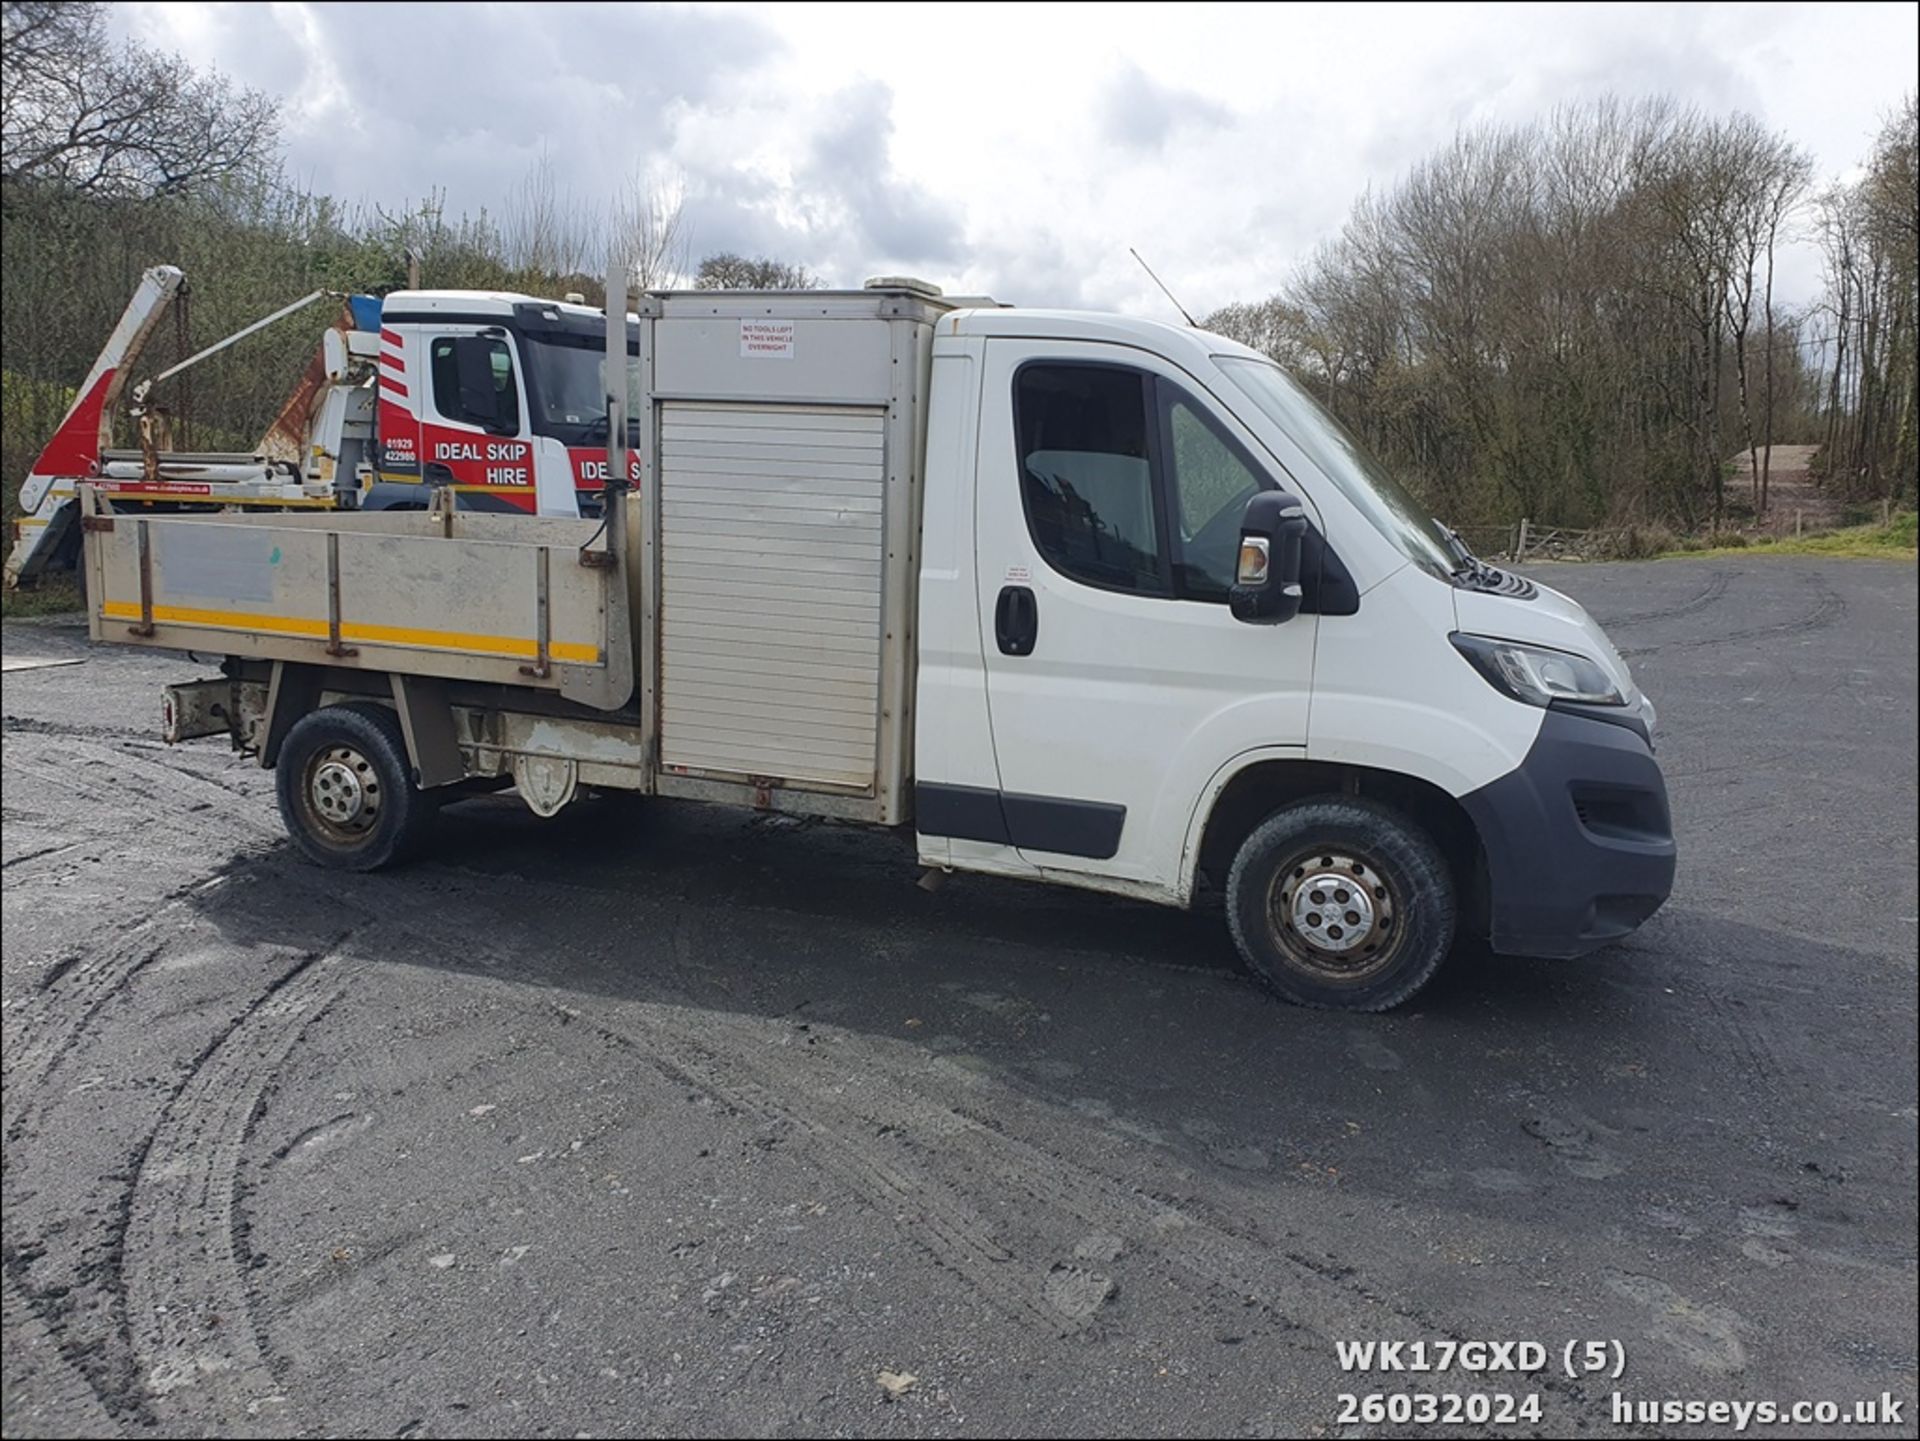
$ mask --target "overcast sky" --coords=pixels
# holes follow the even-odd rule
[[[1480,6],[1022,4],[1003,7],[867,5],[689,6],[281,3],[269,5],[121,4],[115,20],[127,32],[285,98],[283,139],[293,179],[342,198],[395,204],[439,189],[452,210],[498,209],[544,147],[578,195],[604,197],[637,168],[681,183],[697,255],[728,248],[802,262],[836,284],[902,272],[1020,303],[1081,305],[1165,315],[1167,306],[1127,254],[1136,245],[1194,313],[1273,292],[1368,186],[1382,187],[1465,124],[1532,119],[1564,99],[1663,92],[1717,111],[1746,108],[1808,147],[1823,179],[1855,170],[1882,119],[1916,83],[1920,9],[1912,4]],[[1790,261],[1782,288],[1803,299],[1816,285],[1811,255]]]

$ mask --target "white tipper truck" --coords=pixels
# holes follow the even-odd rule
[[[882,279],[857,292],[664,292],[609,306],[604,514],[584,518],[471,513],[442,498],[426,512],[111,515],[80,486],[93,638],[226,655],[219,675],[165,690],[167,739],[223,734],[276,772],[279,807],[296,845],[321,865],[370,870],[418,852],[442,800],[510,785],[542,816],[590,789],[616,789],[898,828],[925,867],[1060,882],[1183,907],[1214,891],[1245,961],[1282,996],[1308,1005],[1378,1011],[1411,997],[1465,933],[1520,956],[1573,957],[1633,931],[1669,894],[1676,862],[1666,792],[1652,749],[1653,710],[1601,629],[1565,595],[1480,562],[1422,509],[1305,390],[1265,356],[1215,334],[1138,319],[957,301],[920,282]]]

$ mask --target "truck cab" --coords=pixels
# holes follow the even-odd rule
[[[376,465],[359,505],[366,509],[425,507],[431,487],[445,486],[460,509],[546,515],[578,515],[597,506],[607,476],[607,417],[601,379],[603,314],[580,303],[547,301],[504,292],[421,290],[393,292],[382,300],[377,382]]]
[[[1570,598],[1472,559],[1296,381],[1261,353],[1202,331],[1125,317],[983,308],[946,317],[935,340],[920,593],[915,812],[926,863],[1066,881],[1187,905],[1202,887],[1225,893],[1230,922],[1251,962],[1297,1000],[1363,1006],[1399,993],[1411,978],[1394,970],[1433,926],[1477,930],[1504,952],[1570,957],[1631,931],[1666,898],[1675,865],[1666,795],[1651,749],[1653,710],[1601,629]],[[1263,494],[1290,513],[1297,550],[1278,612],[1246,606],[1244,562],[1270,560],[1255,514]],[[1445,914],[1413,896],[1447,890]]]

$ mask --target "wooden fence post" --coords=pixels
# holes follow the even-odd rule
[[[1519,522],[1514,560],[1517,565],[1524,561],[1528,541],[1529,519],[1523,516]]]

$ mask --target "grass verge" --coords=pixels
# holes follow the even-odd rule
[[[1740,543],[1674,548],[1662,552],[1659,558],[1699,556],[1756,555],[1812,555],[1849,558],[1916,559],[1916,513],[1910,512],[1895,516],[1890,523],[1862,525],[1799,537],[1740,539]]]
[[[83,610],[81,595],[76,585],[64,579],[48,578],[42,580],[32,589],[0,591],[0,615],[8,618],[42,616]]]

